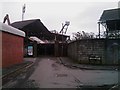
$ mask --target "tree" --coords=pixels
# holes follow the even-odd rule
[[[73,40],[77,40],[86,39],[91,39],[95,38],[95,34],[92,32],[88,33],[83,31],[79,31],[81,32],[73,33]]]

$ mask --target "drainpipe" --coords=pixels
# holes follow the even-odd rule
[[[100,40],[100,22],[98,22],[98,26],[99,34],[98,35]]]

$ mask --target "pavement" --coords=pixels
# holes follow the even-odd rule
[[[79,64],[75,62],[72,62],[74,61],[67,57],[59,57],[58,59],[60,63],[64,65],[65,66],[72,68],[76,68],[90,70],[118,70],[118,66],[104,66],[106,65],[102,66],[104,65],[99,66],[101,65],[93,65],[83,64]],[[9,73],[22,67],[26,65],[31,63],[32,61],[34,63],[36,59],[37,58],[24,58],[24,61],[22,63],[14,65],[8,68],[3,68],[2,71],[2,75],[5,75]]]
[[[71,59],[67,57],[60,57],[59,59],[61,64],[63,64],[65,66],[72,68],[76,68],[90,70],[118,70],[118,66],[112,66],[108,65],[110,66],[106,65],[95,65],[91,64],[93,65],[87,64],[79,64],[75,62]]]
[[[60,57],[58,58],[59,62],[59,63],[63,64],[63,65],[68,67],[71,68],[75,68],[76,70],[76,68],[80,69],[91,70],[118,70],[118,66],[111,66],[99,65],[95,65],[83,64],[79,64],[70,59],[71,58],[65,57]],[[36,59],[37,58],[24,58],[24,61],[22,63],[14,65],[8,68],[3,68],[2,71],[2,76],[6,75],[7,74],[20,68],[26,66],[24,65],[29,65],[32,61],[34,63]]]
[[[66,61],[67,58],[65,57],[64,59],[63,56],[61,61],[61,58],[59,57],[41,57],[37,58],[33,67],[35,68],[27,80],[20,86],[18,87],[23,88],[80,88],[82,90],[89,90],[88,88],[92,88],[90,90],[107,90],[111,87],[117,84],[118,80],[118,71],[114,70],[98,70],[92,69],[92,65],[90,68],[90,66],[88,67],[88,65],[84,65],[84,67],[80,67],[83,69],[81,69],[77,68],[77,64],[75,67],[75,63],[72,63],[73,65],[68,65],[68,63],[70,64],[70,60],[68,57],[68,61],[63,63],[62,61]],[[85,68],[85,66],[86,66],[88,68]],[[88,70],[84,70],[87,69],[90,69]],[[94,88],[96,89],[93,89]]]
[[[16,71],[16,70],[26,66],[32,63],[34,58],[25,58],[23,62],[19,64],[16,64],[10,67],[4,68],[2,68],[2,76],[6,75],[14,71]]]
[[[54,88],[59,87],[74,88],[85,88],[83,89],[80,90],[87,90],[89,89],[84,89],[92,86],[91,85],[98,87],[98,86],[111,85],[109,86],[116,84],[116,83],[118,80],[118,73],[116,70],[117,67],[110,66],[108,67],[109,66],[102,67],[104,66],[88,65],[78,64],[74,62],[70,59],[66,57],[40,57],[38,58],[24,58],[24,63],[28,63],[33,62],[34,65],[33,66],[28,72],[28,69],[26,73],[21,76],[17,78],[16,77],[16,81],[12,80],[11,82],[4,86],[7,87],[12,87],[29,88],[45,88],[50,87]],[[20,64],[19,67],[22,67],[23,65],[24,64]],[[8,71],[10,70],[11,72],[12,68],[9,68]],[[13,70],[15,69],[14,67]],[[104,89],[107,90],[109,89]],[[102,90],[101,88],[100,90]],[[16,66],[17,68],[17,65]],[[85,69],[87,70],[84,70]]]
[[[0,84],[0,90],[2,88],[6,88],[11,87],[15,84],[18,83],[20,78],[26,78],[22,75],[25,75],[30,67],[32,67],[34,63],[36,58],[24,58],[23,62],[18,64],[16,64],[10,67],[4,68],[1,69],[2,75],[1,73],[0,79],[2,79],[1,82],[2,80],[2,84]],[[17,82],[14,80],[18,79]],[[13,84],[12,82],[14,82],[14,84]]]

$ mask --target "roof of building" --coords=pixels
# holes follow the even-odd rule
[[[0,31],[2,31],[14,34],[14,35],[18,35],[24,37],[25,37],[25,32],[22,31],[18,29],[13,27],[0,22]]]
[[[25,29],[23,28],[27,27],[28,28],[29,26],[29,30],[39,31],[37,32],[45,30],[43,31],[49,33],[51,32],[44,26],[44,24],[39,20],[41,19],[32,19],[30,20],[18,21],[11,24],[11,26],[12,26],[21,30],[25,31]]]
[[[42,40],[43,39],[47,40],[51,40],[55,39],[56,34],[55,33],[51,33],[44,25],[40,20],[41,19],[32,19],[32,20],[18,21],[11,24],[11,26],[12,26],[26,32],[26,31],[30,32],[28,36],[30,37],[31,36],[35,36]],[[67,38],[69,36],[65,35],[58,34],[57,37],[60,39],[58,40],[62,40],[62,35],[63,37],[63,38]],[[45,38],[42,38],[43,37]]]
[[[99,21],[104,22],[111,20],[120,20],[120,8],[118,8],[116,9],[104,10],[103,13],[100,18]]]
[[[21,29],[26,26],[38,20],[39,19],[34,19],[30,20],[18,21],[11,24],[11,26]]]

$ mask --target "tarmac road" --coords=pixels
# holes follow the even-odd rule
[[[42,58],[37,58],[34,65],[34,69],[32,69],[28,76],[26,80],[25,79],[23,84],[22,82],[20,86],[17,87],[22,88],[74,88],[93,87],[98,88],[97,86],[101,87],[105,86],[105,87],[109,87],[106,89],[99,89],[102,90],[108,90],[108,88],[112,86],[107,86],[110,85],[117,84],[118,82],[118,71],[112,70],[88,70],[74,69],[63,66],[65,65],[60,64],[59,59],[55,57],[40,57]],[[88,90],[86,89],[79,89],[82,90]]]

